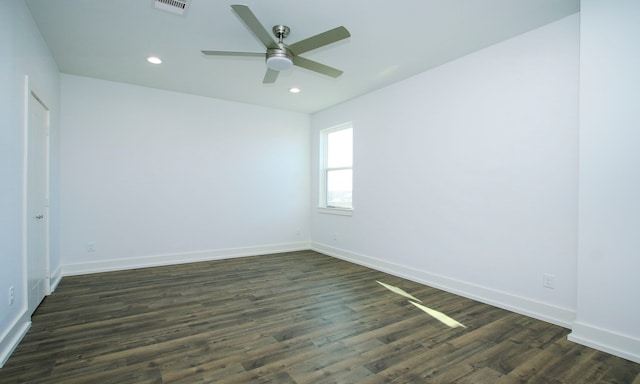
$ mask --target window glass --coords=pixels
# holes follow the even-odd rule
[[[353,152],[352,148],[353,144],[352,137],[352,128],[351,128],[341,130],[328,133],[327,138],[327,148],[328,152],[327,157],[327,168],[348,167],[352,167],[352,158]]]
[[[327,198],[326,207],[352,208],[352,169],[343,169],[341,170],[329,170],[327,173]]]

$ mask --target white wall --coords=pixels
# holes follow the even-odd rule
[[[25,120],[24,116],[26,95],[25,76],[29,76],[29,86],[51,107],[51,170],[54,178],[58,171],[57,161],[59,84],[58,70],[25,4],[21,1],[0,0],[0,222],[0,367],[8,356],[29,326],[30,318],[26,313],[26,279],[23,238],[24,218],[23,214],[24,192]],[[51,214],[47,219],[54,227],[58,219],[57,198],[57,182],[51,184]],[[59,270],[60,264],[57,243],[54,238],[50,252],[52,274]],[[12,306],[9,301],[9,287],[15,287],[15,300]],[[57,233],[55,227],[52,231],[53,237]]]
[[[633,0],[600,1],[583,0],[581,7],[581,72],[580,195],[577,317],[570,339],[588,345],[640,362],[640,308],[638,296],[640,292],[640,153],[640,25],[640,3]]]
[[[386,88],[312,115],[313,170],[317,169],[317,143],[319,129],[350,121],[354,123],[354,212],[352,217],[323,214],[312,208],[311,225],[313,245],[315,249],[566,326],[574,319],[576,291],[579,53],[579,15],[575,15],[475,53]],[[318,173],[312,174],[312,206],[317,204]],[[555,289],[543,288],[544,273],[555,275]]]
[[[61,197],[61,251],[65,273],[78,273],[207,259],[223,256],[256,254],[309,247],[309,115],[301,114],[62,74]],[[88,243],[95,243],[95,252],[87,252]]]

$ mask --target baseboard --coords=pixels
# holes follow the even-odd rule
[[[25,310],[3,334],[0,340],[0,368],[2,368],[28,331],[31,326],[30,316],[28,316],[26,310]]]
[[[321,253],[381,271],[439,289],[514,312],[564,327],[569,329],[575,319],[575,311],[543,303],[522,297],[438,275],[398,264],[339,249],[321,243],[311,242],[311,249]]]
[[[223,249],[185,253],[148,256],[123,259],[102,260],[84,263],[68,264],[63,264],[62,269],[62,276],[78,275],[113,271],[180,264],[207,261],[268,254],[305,250],[309,249],[309,242],[300,242],[298,243],[290,243],[249,247]]]
[[[50,292],[52,292],[56,289],[62,278],[62,267],[60,264],[56,269],[51,275],[50,280]]]
[[[568,337],[570,341],[593,348],[624,358],[640,364],[640,340],[635,338],[579,322],[575,321],[572,325],[572,331]]]

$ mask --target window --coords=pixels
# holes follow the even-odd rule
[[[327,129],[320,131],[321,154],[320,191],[320,207],[336,210],[352,210],[352,176],[353,172],[352,168],[353,156],[353,129],[350,123]]]

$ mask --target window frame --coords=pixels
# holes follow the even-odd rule
[[[318,208],[319,212],[340,215],[351,216],[354,210],[353,201],[353,157],[350,167],[328,167],[328,135],[335,132],[348,129],[352,129],[352,141],[353,139],[353,130],[354,128],[352,122],[349,122],[320,130],[320,148],[319,187],[319,197]],[[330,171],[338,171],[341,170],[351,170],[352,174],[352,196],[351,207],[340,207],[328,205],[327,198],[328,176]],[[352,144],[352,152],[353,150],[353,142]]]

